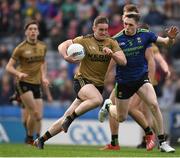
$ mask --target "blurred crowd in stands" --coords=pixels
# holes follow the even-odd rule
[[[167,28],[171,25],[177,25],[180,29],[180,0],[100,0],[1,0],[0,3],[0,106],[9,104],[9,98],[14,92],[14,78],[4,71],[7,63],[15,46],[23,40],[24,36],[24,32],[23,27],[25,22],[30,18],[35,18],[39,22],[40,32],[39,39],[47,43],[48,47],[47,57],[48,67],[48,76],[52,86],[50,87],[54,101],[53,100],[52,105],[62,106],[67,105],[73,100],[74,96],[72,85],[72,80],[74,72],[76,69],[76,65],[65,62],[58,53],[57,46],[66,39],[73,38],[79,35],[83,35],[91,32],[91,28],[92,22],[97,15],[106,15],[110,21],[110,25],[109,32],[111,36],[123,29],[122,20],[122,12],[124,4],[134,3],[138,6],[141,16],[142,16],[141,21],[150,25],[151,30],[159,34],[164,35],[165,33],[165,28]],[[178,38],[174,46],[170,48],[166,48],[159,46],[161,52],[169,64],[172,74],[170,79],[165,80],[163,72],[159,68],[157,62],[157,68],[156,77],[159,83],[156,89],[159,99],[167,106],[172,105],[176,103],[180,103],[180,35]],[[113,74],[111,74],[106,81],[104,96],[106,98],[108,97],[109,93],[113,87]]]

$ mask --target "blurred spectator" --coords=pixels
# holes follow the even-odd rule
[[[15,12],[12,16],[11,18],[13,19],[9,22],[11,22],[11,29],[10,27],[11,31],[10,29],[11,35],[13,35],[14,37],[18,37],[22,38],[23,36],[23,28],[24,30],[23,25],[24,27],[23,22],[25,21],[22,20],[23,18],[21,14],[17,12]]]
[[[24,13],[25,17],[29,18],[33,18],[34,17],[36,12],[38,12],[38,10],[36,6],[36,0],[27,0],[25,4],[26,4],[24,11]]]
[[[0,61],[3,66],[5,66],[10,58],[10,56],[11,56],[9,51],[7,47],[3,44],[1,44],[0,47]]]
[[[72,0],[66,0],[62,5],[60,9],[62,10],[63,16],[63,22],[64,26],[68,26],[69,22],[73,19],[75,19],[76,15],[77,8],[76,7],[76,3]]]
[[[8,1],[4,1],[6,0],[0,2],[0,33],[1,37],[2,35],[6,36],[8,34],[9,30],[10,23],[8,19],[10,19],[10,8],[8,4]]]
[[[93,7],[95,7],[97,11],[98,12],[100,12],[98,13],[102,15],[106,14],[106,13],[108,9],[108,5],[103,1],[105,0],[99,0],[97,1],[93,1]],[[95,17],[97,17],[97,15],[95,16],[94,17],[93,19],[95,19]]]
[[[138,4],[137,4],[139,12],[143,19],[143,16],[148,14],[149,8],[147,4],[146,5],[147,1],[145,0],[138,0]]]
[[[173,17],[173,13],[174,7],[172,0],[165,0],[164,7],[163,5],[164,9],[164,12],[167,18],[169,18],[169,19]]]
[[[43,17],[47,17],[50,5],[49,1],[47,0],[38,0],[37,5],[36,5],[38,10],[41,14]]]
[[[76,37],[77,36],[79,31],[80,31],[79,28],[79,24],[77,20],[76,19],[72,19],[74,20],[71,20],[67,29],[67,37],[68,39],[72,39]]]
[[[180,103],[180,77],[177,82],[177,86],[176,89],[177,87],[176,92],[175,99],[175,103]]]
[[[77,18],[81,21],[86,21],[90,18],[91,8],[92,7],[90,3],[88,3],[88,0],[80,0],[77,4]]]
[[[173,4],[174,8],[173,6],[173,17],[178,20],[179,18],[180,20],[180,1],[179,0],[175,0]]]
[[[178,58],[180,61],[180,38],[176,40],[174,45],[170,50],[170,54],[171,54],[173,58],[177,60]]]
[[[0,79],[2,79],[5,71],[5,67],[10,57],[10,54],[8,49],[7,48],[4,44],[1,44],[0,47]]]
[[[165,83],[162,89],[162,96],[160,100],[161,100],[161,104],[160,105],[162,106],[161,109],[164,109],[169,107],[173,105],[175,100],[176,91],[176,87],[175,82],[174,83],[171,79],[167,79],[165,82]]]
[[[38,37],[38,39],[42,40],[46,38],[48,34],[47,35],[47,31],[48,33],[46,23],[44,20],[44,19],[40,13],[41,12],[36,12],[35,14],[35,18],[37,21],[39,25],[39,29],[40,33]]]
[[[69,79],[68,81],[67,66],[64,66],[60,68],[59,73],[55,80],[54,80],[52,84],[54,88],[52,89],[51,93],[53,97],[55,100],[59,100],[62,103],[72,100],[73,100],[72,87],[72,83]]]
[[[53,18],[57,15],[58,11],[58,9],[59,9],[62,2],[61,0],[58,2],[58,0],[52,0],[50,4],[49,3],[48,17]]]
[[[12,87],[13,87],[13,81],[11,77],[10,79],[10,76],[6,73],[5,72],[0,80],[0,105],[10,104],[9,103],[9,96],[10,96],[12,95],[14,91]]]
[[[122,15],[123,11],[122,13],[123,9],[122,11],[123,8],[124,7],[119,5],[117,0],[113,0],[109,2],[111,3],[108,4],[108,8],[107,12],[108,16],[110,16],[114,14],[118,14]]]
[[[110,36],[112,36],[116,34],[122,30],[123,28],[123,24],[121,19],[121,15],[117,14],[114,14],[112,18],[110,27],[109,28],[109,32]]]
[[[146,23],[151,26],[160,25],[164,25],[165,23],[166,18],[165,17],[163,14],[158,11],[156,6],[155,3],[151,5],[149,10],[148,14],[144,17],[143,22]]]
[[[63,42],[66,38],[65,36],[65,32],[64,29],[59,27],[60,26],[54,25],[56,26],[53,26],[50,33],[51,47],[53,50],[57,51],[57,48],[59,44]]]
[[[60,26],[62,26],[63,25],[64,27],[63,22],[63,14],[62,10],[60,10],[56,13],[58,14],[53,18],[53,20],[55,23],[56,24]]]
[[[24,17],[22,12],[23,8],[20,1],[18,0],[14,0],[13,4],[12,2],[11,10],[10,15],[11,13],[11,18],[8,20],[10,21],[11,35],[13,34],[14,37],[18,37],[18,35],[21,39],[23,36],[23,31],[24,27],[23,29],[24,23]]]

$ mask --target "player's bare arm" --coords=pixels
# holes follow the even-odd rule
[[[174,44],[175,39],[178,33],[179,33],[179,29],[175,26],[171,26],[170,29],[166,30],[167,36],[166,38],[160,37],[159,35],[156,42],[160,44],[162,44],[166,46],[172,46],[170,45]]]
[[[114,59],[114,61],[120,65],[124,65],[124,67],[127,63],[126,57],[125,56],[123,52],[124,51],[118,51],[114,53],[110,48],[106,47],[104,47],[103,50],[104,53],[110,56]]]
[[[155,64],[153,51],[151,47],[150,47],[148,48],[147,48],[145,53],[145,57],[148,63],[148,72],[149,70],[148,75],[151,81],[153,80],[155,73]]]
[[[46,87],[50,86],[49,85],[49,81],[46,76],[47,76],[47,64],[45,61],[41,66],[41,70],[42,78],[41,76],[42,84]]]
[[[159,64],[164,73],[165,73],[167,79],[168,78],[169,78],[171,74],[170,69],[169,71],[169,67],[167,63],[163,57],[160,53],[156,53],[155,55],[155,59]]]
[[[21,72],[16,70],[14,66],[16,63],[16,61],[15,60],[11,58],[6,66],[6,71],[12,74],[17,77],[17,78],[21,80],[22,79],[28,77],[28,74],[24,73]]]

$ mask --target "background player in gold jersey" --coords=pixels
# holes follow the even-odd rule
[[[25,143],[28,143],[28,137],[27,124],[29,116],[29,112],[28,110],[22,102],[19,95],[18,95],[16,91],[15,92],[9,99],[9,101],[13,104],[18,104],[21,109],[21,120],[23,124],[25,131]],[[50,90],[48,86],[46,86],[40,85],[42,86],[42,90],[46,97],[48,102],[51,103],[53,100]],[[40,136],[41,128],[41,123],[37,123],[34,131],[35,138],[38,138]],[[42,116],[43,114],[43,110],[39,111],[42,112],[42,114],[39,114]]]
[[[45,85],[43,86],[48,86],[49,82],[46,77],[46,68],[45,61],[46,49],[47,51],[46,45],[42,42],[38,40],[39,31],[37,22],[35,21],[29,21],[25,26],[25,33],[26,39],[17,46],[14,50],[12,56],[9,61],[5,69],[16,77],[16,88],[17,92],[20,97],[22,102],[26,107],[29,113],[29,116],[27,122],[27,132],[28,134],[27,139],[27,143],[29,144],[33,144],[33,134],[36,126],[41,126],[42,110],[43,105],[41,87],[41,83]],[[15,66],[17,63],[17,67]]]
[[[39,149],[43,149],[45,141],[54,136],[62,131],[67,132],[68,128],[74,119],[90,110],[95,108],[102,104],[103,98],[101,94],[103,90],[104,84],[105,75],[111,58],[113,58],[117,63],[122,65],[126,65],[126,59],[124,54],[119,46],[117,42],[108,36],[108,31],[109,23],[107,18],[102,16],[98,16],[94,21],[92,28],[94,33],[92,35],[82,36],[76,38],[72,40],[68,40],[60,44],[58,48],[59,52],[64,58],[67,62],[78,62],[73,59],[73,56],[67,56],[66,52],[68,47],[73,43],[78,43],[83,45],[86,54],[84,58],[80,62],[80,64],[74,78],[74,88],[76,92],[77,97],[62,117],[53,124],[43,136],[36,140],[35,139],[35,144]]]

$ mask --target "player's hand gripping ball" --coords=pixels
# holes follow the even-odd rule
[[[84,48],[81,44],[75,43],[73,44],[72,44],[68,47],[67,51],[67,55],[70,56],[74,56],[72,57],[76,60],[82,60],[84,58],[85,54]]]

